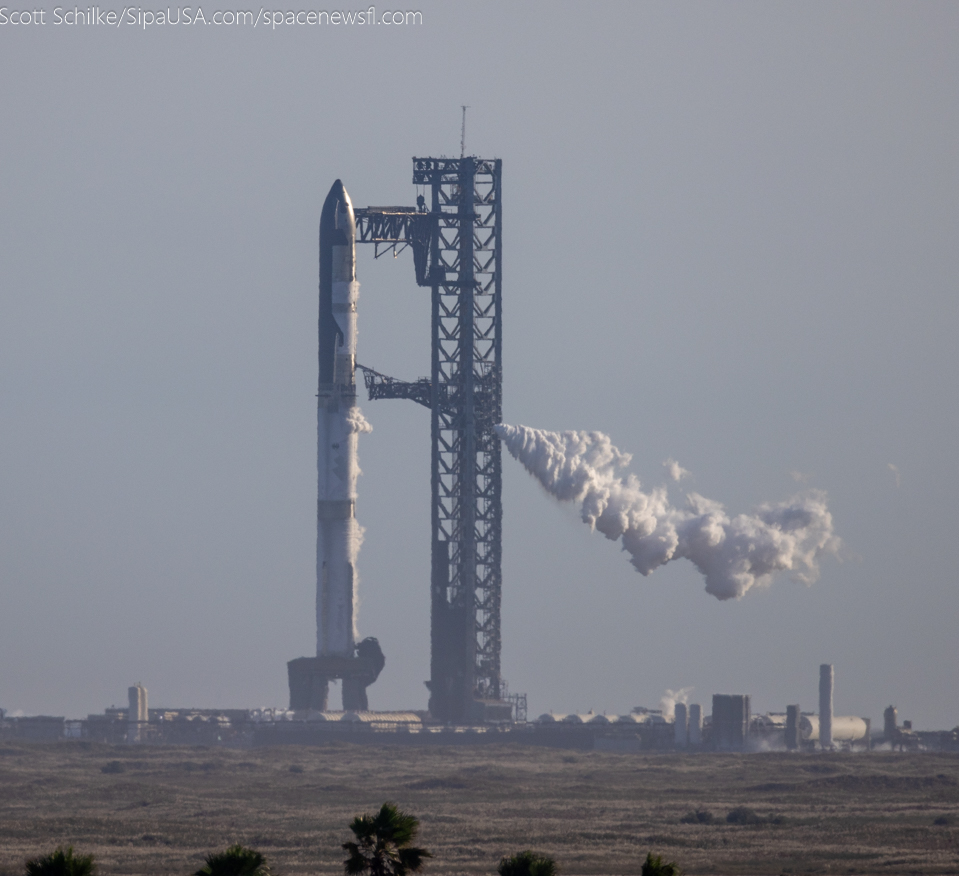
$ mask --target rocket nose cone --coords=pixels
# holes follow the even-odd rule
[[[337,203],[348,199],[343,184],[338,178],[333,184],[324,202],[324,209],[328,208],[335,209]]]
[[[336,213],[334,212],[344,211],[352,214],[353,208],[351,200],[341,180],[337,179],[332,186],[325,200],[323,208],[323,212]]]
[[[345,245],[355,237],[355,218],[352,203],[341,181],[336,179],[326,198],[321,212],[320,227],[320,248],[337,245]]]

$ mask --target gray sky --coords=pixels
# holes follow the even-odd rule
[[[550,429],[602,429],[626,452],[645,487],[664,482],[661,461],[673,456],[694,475],[683,484],[742,513],[810,486],[826,490],[844,551],[811,587],[781,577],[769,588],[723,604],[706,594],[696,568],[682,560],[642,579],[615,545],[589,530],[505,456],[503,667],[512,689],[529,693],[531,713],[656,706],[665,688],[696,687],[691,700],[708,704],[713,693],[750,692],[756,711],[816,706],[819,662],[836,664],[836,712],[878,718],[890,702],[922,728],[959,724],[956,399],[959,251],[959,7],[951,3],[420,3],[421,27],[54,26],[4,26],[0,26],[0,596],[0,707],[79,717],[125,699],[126,686],[142,680],[154,705],[237,706],[286,705],[286,661],[314,648],[315,433],[317,229],[323,196],[339,176],[357,205],[414,203],[410,157],[459,153],[460,104],[469,104],[467,151],[504,160],[505,420]],[[375,432],[361,439],[361,634],[379,637],[388,665],[370,693],[373,708],[426,707],[428,671],[429,413],[408,401],[362,403]],[[415,286],[410,254],[377,262],[360,250],[359,361],[408,380],[428,373],[429,293]]]

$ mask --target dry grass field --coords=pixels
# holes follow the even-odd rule
[[[57,744],[4,744],[0,751],[0,875],[22,874],[25,859],[67,843],[98,858],[101,874],[191,874],[202,865],[204,854],[237,841],[263,850],[277,876],[340,873],[350,817],[391,800],[421,819],[420,843],[435,853],[428,874],[493,873],[500,856],[529,847],[556,857],[564,874],[635,874],[650,849],[693,874],[841,873],[846,874],[959,873],[959,756],[879,753],[851,755],[725,754],[608,754],[513,746],[428,748],[339,745],[245,750],[174,747],[120,747],[65,741]],[[773,819],[761,824],[728,824],[725,814],[741,805]],[[682,823],[683,815],[695,809],[712,811],[716,824]]]

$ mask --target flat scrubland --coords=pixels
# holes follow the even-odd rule
[[[182,747],[126,747],[64,741],[56,744],[3,744],[0,748],[0,875],[22,874],[25,859],[64,843],[96,856],[102,874],[191,874],[202,865],[204,855],[236,841],[261,849],[278,876],[341,873],[350,818],[390,800],[421,819],[420,844],[434,852],[428,874],[493,873],[501,855],[529,848],[555,856],[564,874],[636,874],[650,849],[694,874],[864,873],[868,874],[959,873],[959,756],[939,754],[639,754],[583,753],[512,745],[420,748],[339,744],[246,750]],[[772,820],[762,824],[727,824],[726,813],[743,805]],[[712,811],[719,823],[681,823],[691,810]]]

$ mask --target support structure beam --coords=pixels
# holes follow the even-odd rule
[[[377,255],[409,246],[413,251],[417,282],[431,289],[431,377],[407,384],[366,369],[366,379],[371,398],[410,398],[431,407],[431,646],[430,711],[435,719],[454,724],[508,718],[513,709],[502,699],[500,611],[501,600],[502,512],[501,446],[492,428],[502,417],[502,388],[501,161],[468,156],[460,158],[414,158],[413,184],[429,189],[429,205],[422,195],[416,208],[367,208],[356,211],[357,243],[374,243]]]

